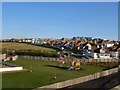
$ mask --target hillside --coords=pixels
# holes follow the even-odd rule
[[[59,55],[57,53],[58,50],[56,49],[50,48],[39,46],[29,44],[23,43],[9,42],[3,42],[2,45],[2,53],[7,53],[7,55],[12,55],[13,54],[12,50],[16,51],[15,52],[15,54],[20,55],[27,55],[36,56],[51,57],[59,57]]]
[[[16,49],[23,50],[40,50],[45,51],[43,50],[48,51],[57,51],[55,49],[42,47],[43,46],[37,46],[29,44],[23,43],[9,42],[2,42],[2,49],[11,49],[18,50]]]

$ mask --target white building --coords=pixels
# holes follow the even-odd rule
[[[111,47],[115,44],[112,42],[104,42],[104,45],[107,47]]]
[[[31,43],[36,45],[40,45],[44,43],[40,38],[35,38],[33,39],[32,39]]]
[[[97,49],[93,51],[94,50],[87,50],[84,52],[84,56],[89,58],[100,59],[110,59],[111,58],[109,53],[106,53],[105,49],[101,48],[97,48]]]

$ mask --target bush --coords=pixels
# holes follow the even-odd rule
[[[90,62],[92,63],[87,63],[87,64],[95,66],[100,66],[104,67],[108,69],[118,67],[119,63],[115,62]]]
[[[52,52],[54,51],[48,51],[50,52],[45,51],[35,50],[17,50],[16,49],[15,54],[20,55],[24,55],[37,56],[50,57],[59,57],[59,56],[56,51]],[[8,55],[12,55],[12,50],[8,50],[8,51],[4,49],[4,53],[7,53]]]

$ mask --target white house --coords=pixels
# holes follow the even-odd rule
[[[120,52],[116,51],[110,51],[110,55],[113,59],[114,58],[118,59],[120,55]]]
[[[83,48],[83,55],[87,58],[89,58],[94,57],[94,56],[91,44],[87,43]],[[79,46],[79,48],[80,48],[80,47]]]
[[[32,39],[31,43],[33,44],[40,45],[44,43],[40,38],[35,38],[33,39]]]
[[[120,46],[113,46],[111,50],[110,51],[110,56],[113,58],[118,58],[116,59],[120,58]]]
[[[94,59],[110,59],[110,54],[108,53],[107,52],[104,47],[103,48],[99,48],[95,50],[94,51],[94,55],[93,53],[94,57],[93,55]]]
[[[84,52],[84,56],[88,58],[101,59],[110,59],[110,54],[108,53],[107,52],[104,48],[98,48],[94,50],[85,50]]]
[[[111,47],[115,44],[112,42],[104,42],[104,45],[107,47]]]

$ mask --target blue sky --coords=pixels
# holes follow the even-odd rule
[[[54,2],[46,3],[41,2],[35,3],[31,2],[15,2],[17,3],[10,2],[12,3],[6,2],[5,4],[5,1],[2,5],[2,18],[3,30],[2,34],[3,38],[39,38],[37,37],[44,38],[60,38],[64,37],[71,38],[75,36],[86,36],[99,37],[107,39],[111,39],[117,40],[118,36],[118,3],[116,2],[90,2],[83,2],[75,3],[71,2],[57,3],[59,2],[53,3]]]

